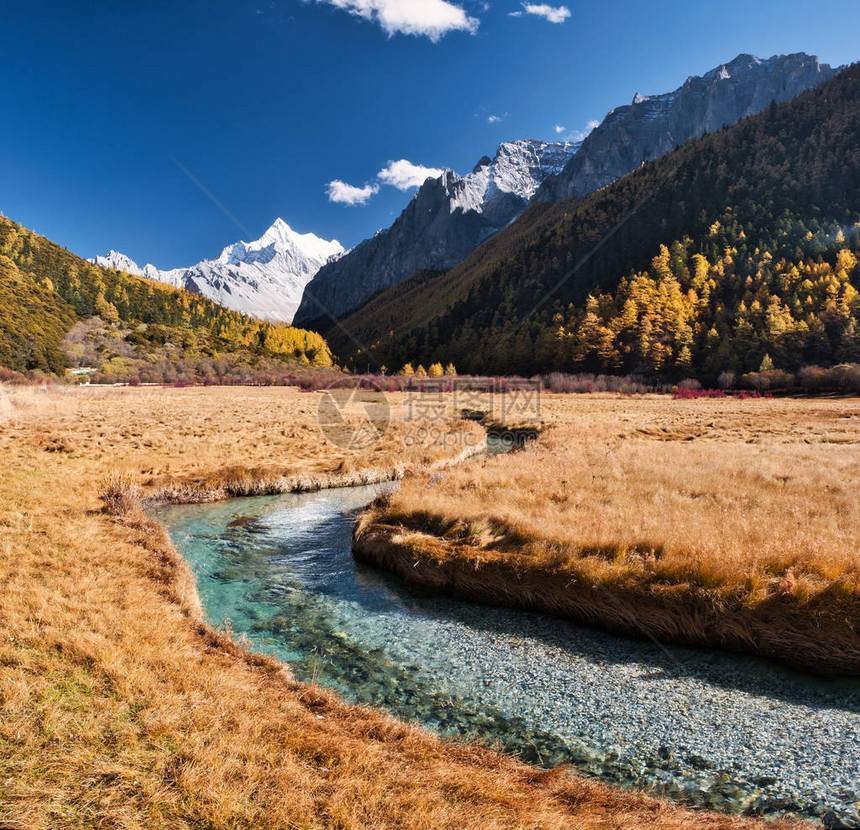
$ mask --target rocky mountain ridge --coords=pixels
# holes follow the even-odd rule
[[[762,112],[773,102],[781,103],[832,78],[838,71],[822,63],[816,57],[799,53],[785,56],[781,55],[764,60],[745,53],[699,77],[690,76],[679,89],[663,95],[645,96],[637,93],[631,104],[613,109],[583,142],[579,150],[557,177],[552,177],[543,184],[535,199],[542,201],[558,201],[587,195],[631,172],[643,163],[657,158],[689,140],[734,124],[746,117]]]
[[[346,255],[322,268],[309,284],[296,317],[297,324],[324,317],[322,310],[339,317],[380,289],[394,285],[419,270],[427,269],[444,270],[458,264],[482,242],[521,215],[540,186],[549,176],[558,175],[579,144],[566,142],[551,143],[528,139],[501,144],[492,160],[485,155],[465,177],[447,169],[440,177],[426,180],[393,225],[359,244]]]

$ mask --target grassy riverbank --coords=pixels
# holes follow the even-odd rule
[[[860,483],[860,406],[857,401],[727,400],[672,401],[666,398],[605,398],[548,395],[543,401],[544,435],[525,452],[470,462],[440,477],[415,476],[389,498],[379,501],[363,516],[355,537],[356,556],[395,571],[411,582],[486,603],[536,609],[661,642],[713,646],[766,655],[816,672],[860,674],[860,509],[856,497]]]
[[[510,827],[726,828],[753,825],[746,820],[695,813],[560,773],[537,770],[481,748],[448,744],[377,712],[344,704],[328,691],[294,682],[284,664],[249,654],[202,622],[192,576],[161,529],[143,515],[136,497],[203,498],[253,490],[255,481],[266,492],[301,481],[309,487],[384,472],[394,476],[411,465],[452,460],[463,447],[428,443],[397,417],[382,447],[349,454],[326,444],[316,425],[317,397],[289,389],[4,390],[0,397],[0,581],[0,821],[26,828],[122,828]],[[97,493],[111,475],[120,515],[105,514]]]

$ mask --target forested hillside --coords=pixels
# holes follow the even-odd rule
[[[171,360],[229,355],[251,366],[258,360],[274,360],[293,364],[331,366],[331,357],[325,341],[320,335],[283,325],[266,323],[227,309],[203,297],[124,272],[104,269],[88,262],[6,218],[0,217],[0,365],[19,371],[38,371],[48,374],[62,373],[71,361],[67,334],[79,322],[98,318],[88,331],[101,333],[96,356],[105,366],[97,365],[92,368],[119,368],[116,357],[104,344],[121,340],[126,358],[121,366],[127,371],[136,360],[152,362],[168,353]]]
[[[827,84],[737,125],[695,140],[585,199],[537,207],[481,247],[459,267],[440,275],[421,275],[375,297],[342,322],[372,353],[356,355],[351,343],[333,331],[330,338],[339,355],[396,366],[409,361],[455,363],[461,371],[528,374],[549,370],[639,371],[665,377],[696,376],[709,380],[722,371],[745,372],[771,366],[793,370],[806,363],[825,365],[857,358],[860,221],[860,66],[849,67]]]

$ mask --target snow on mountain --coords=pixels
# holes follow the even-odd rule
[[[111,249],[106,256],[97,256],[88,261],[105,268],[112,268],[134,274],[143,276],[143,272],[135,262],[126,255]]]
[[[461,178],[452,172],[449,178],[452,195],[448,209],[452,214],[458,209],[484,214],[491,224],[502,226],[512,221],[512,197],[526,202],[532,198],[538,187],[548,176],[560,173],[566,163],[579,147],[579,143],[550,143],[533,140],[520,140],[501,144],[493,161],[485,156],[471,172]]]
[[[190,267],[163,271],[150,264],[141,268],[126,255],[113,251],[89,260],[104,267],[115,268],[153,279],[203,295],[227,307],[262,319],[292,323],[306,285],[323,265],[346,252],[339,242],[324,240],[311,233],[299,234],[279,217],[260,239],[252,242],[239,241],[225,248],[218,258],[204,261]]]
[[[558,175],[579,147],[578,143],[551,143],[527,139],[500,144],[493,160],[485,155],[470,173],[462,176],[448,169],[439,177],[426,180],[393,225],[379,232],[320,270],[310,283],[295,318],[298,323],[320,317],[320,303],[337,316],[347,312],[379,289],[393,285],[419,270],[449,268],[459,263],[484,240],[520,216],[539,187],[548,177]]]

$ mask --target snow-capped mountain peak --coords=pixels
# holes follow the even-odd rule
[[[300,234],[279,217],[260,239],[249,242],[241,241],[225,247],[217,259],[205,260],[191,267],[162,271],[149,264],[142,269],[128,256],[114,251],[105,256],[89,260],[106,268],[115,268],[170,284],[208,297],[225,306],[260,318],[291,323],[306,285],[326,262],[343,254],[345,248],[336,240],[325,240],[311,233]]]
[[[325,240],[312,233],[301,234],[292,229],[283,219],[278,218],[259,240],[248,245],[248,249],[263,248],[273,244],[276,250],[283,252],[292,248],[306,257],[316,259],[325,260],[336,254],[342,253],[344,249],[337,240]]]
[[[124,254],[111,249],[105,256],[98,256],[88,261],[105,268],[112,268],[136,275],[143,275],[143,271],[139,267],[136,262]]]
[[[333,256],[341,254],[345,251],[337,240],[325,240],[312,233],[301,234],[295,231],[283,220],[278,218],[260,239],[250,242],[240,241],[224,248],[217,261],[226,264],[234,265],[244,262],[268,263],[279,256],[294,263],[296,268],[303,270],[302,261],[318,261],[324,263]]]

